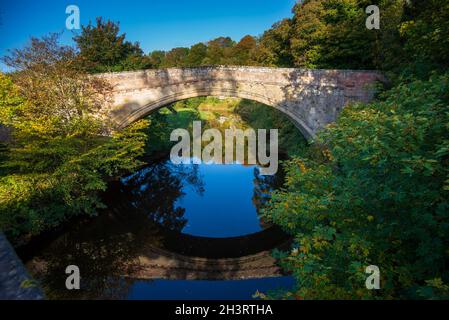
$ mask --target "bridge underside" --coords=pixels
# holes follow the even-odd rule
[[[110,115],[121,129],[160,108],[177,101],[200,96],[220,96],[244,98],[256,101],[275,108],[287,115],[307,139],[312,139],[319,130],[329,123],[334,122],[342,108],[350,102],[368,102],[373,97],[374,91],[372,84],[376,81],[382,81],[382,76],[376,72],[366,71],[310,70],[274,68],[244,67],[199,67],[201,68],[152,70],[107,74],[99,75],[113,85],[113,104]]]
[[[230,280],[254,278],[282,276],[282,270],[277,264],[270,251],[265,251],[244,257],[234,258],[213,259],[185,256],[151,247],[143,254],[137,258],[124,276],[133,278],[144,279],[199,280]]]
[[[118,108],[112,111],[113,118],[120,128],[123,128],[134,122],[171,103],[182,100],[197,97],[206,96],[229,97],[242,98],[256,101],[275,108],[279,110],[288,116],[305,137],[309,138],[313,136],[313,130],[307,126],[307,124],[284,105],[276,101],[272,101],[269,97],[242,90],[242,88],[239,90],[229,87],[229,83],[224,83],[220,85],[215,84],[196,89],[188,86],[182,89],[178,86],[175,88],[167,87],[162,90],[168,94],[156,99],[152,99],[158,92],[150,89],[139,92],[139,96],[135,95],[133,100],[124,103]],[[277,89],[276,87],[272,88],[266,88],[266,85],[264,89],[273,91]]]

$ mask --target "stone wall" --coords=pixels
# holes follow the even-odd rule
[[[113,85],[113,104],[111,114],[114,121],[121,127],[125,127],[131,123],[168,104],[176,101],[199,96],[224,96],[244,98],[260,102],[278,109],[290,117],[295,124],[307,138],[313,138],[317,131],[323,128],[327,124],[335,121],[342,108],[350,102],[369,102],[373,97],[375,92],[373,84],[377,81],[385,81],[380,73],[373,71],[329,70],[315,70],[284,68],[246,67],[232,67],[218,66],[193,68],[151,70],[103,74],[99,76]]]
[[[13,248],[8,241],[4,234],[0,231],[0,300],[30,300],[43,299],[44,297],[42,292],[39,288],[37,283],[31,278],[21,261],[16,254]]]

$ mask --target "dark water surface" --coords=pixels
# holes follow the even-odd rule
[[[183,277],[200,278],[205,274],[195,275],[195,270],[178,274],[169,269],[165,272],[151,268],[142,274],[136,273],[139,259],[155,259],[164,264],[170,254],[171,263],[179,264],[174,268],[185,268],[185,262],[176,260],[178,254],[209,259],[245,257],[269,250],[286,242],[288,238],[282,231],[263,222],[257,213],[268,198],[267,191],[275,189],[283,178],[279,176],[259,176],[257,167],[238,164],[226,165],[174,165],[166,158],[161,158],[142,168],[133,174],[112,183],[103,198],[108,207],[96,217],[75,222],[59,234],[19,250],[28,267],[43,286],[48,297],[60,299],[207,299],[251,299],[256,290],[265,291],[292,285],[293,281],[290,277],[264,277],[256,279],[232,280],[211,275],[214,280],[187,280]],[[81,268],[82,290],[70,291],[65,289],[65,267],[72,264]]]
[[[259,215],[271,191],[279,187],[284,179],[282,171],[273,176],[260,176],[258,166],[238,164],[204,164],[174,165],[166,155],[157,158],[153,155],[146,166],[129,175],[111,183],[103,196],[103,201],[107,206],[97,217],[76,219],[63,229],[36,239],[25,247],[17,249],[19,254],[50,299],[251,299],[257,290],[265,292],[283,287],[287,288],[295,284],[290,276],[271,276],[280,274],[271,253],[272,249],[288,245],[289,237],[278,228],[268,224]],[[69,290],[65,288],[66,275],[65,270],[68,265],[78,265],[81,275],[81,290]],[[233,126],[242,127],[242,121],[233,117]]]
[[[132,175],[122,179],[121,193],[129,194],[127,201],[147,210],[147,214],[154,220],[168,227],[189,235],[216,238],[235,237],[263,231],[267,226],[260,219],[258,212],[261,206],[268,197],[268,192],[278,186],[281,181],[280,177],[259,175],[259,168],[254,165],[228,164],[196,164],[178,165],[172,164],[170,160],[162,160],[144,168]],[[147,203],[150,198],[154,205]],[[164,208],[158,205],[164,203]]]
[[[153,300],[247,300],[254,299],[255,288],[261,292],[265,292],[272,290],[290,288],[294,286],[294,278],[287,276],[282,277],[278,277],[241,280],[232,280],[214,281],[200,280],[196,281],[182,280],[175,281],[169,280],[156,280],[151,282],[137,281],[128,293],[127,299],[133,300],[135,299],[139,300],[143,297]]]

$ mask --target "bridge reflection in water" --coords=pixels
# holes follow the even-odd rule
[[[229,213],[230,224],[226,225],[225,216],[219,226],[231,228],[239,221],[239,215],[249,225],[248,235],[240,225],[241,236],[214,238],[213,229],[209,230],[211,236],[197,236],[183,232],[195,230],[192,208],[185,199],[193,194],[203,196],[206,202],[201,204],[209,211],[209,219],[213,225],[214,213],[221,214],[207,203],[208,199],[215,204],[216,199],[210,200],[207,192],[210,173],[203,171],[201,165],[174,166],[166,160],[160,160],[119,181],[111,183],[104,197],[109,208],[93,219],[82,219],[73,223],[69,229],[45,236],[28,247],[18,250],[29,269],[41,283],[48,297],[64,299],[85,298],[96,299],[101,298],[112,299],[136,298],[136,294],[141,293],[140,298],[150,298],[152,294],[142,288],[144,280],[156,280],[157,285],[148,283],[155,290],[163,290],[160,286],[174,286],[160,279],[183,280],[221,280],[227,283],[207,282],[211,293],[221,285],[233,287],[246,286],[242,283],[236,285],[226,281],[241,279],[253,279],[257,282],[246,282],[247,287],[254,285],[252,293],[265,287],[274,288],[286,281],[270,252],[274,247],[288,246],[289,238],[282,231],[259,220],[257,212],[266,200],[266,192],[276,187],[282,177],[259,176],[257,167],[246,167],[243,176],[242,171],[225,170],[233,182],[232,191],[239,190],[245,199],[226,199],[226,186],[222,186],[223,206],[236,204],[243,210]],[[78,291],[68,291],[65,287],[65,267],[71,263],[80,267],[83,287]],[[182,287],[188,285],[199,286],[197,282],[183,282]],[[252,198],[242,190],[251,189]],[[250,214],[253,218],[245,220],[244,216]],[[267,278],[278,277],[279,282]],[[248,203],[254,210],[247,210]],[[231,177],[234,171],[239,177]],[[194,228],[186,228],[190,224]]]

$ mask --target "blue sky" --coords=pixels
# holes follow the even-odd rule
[[[101,0],[41,1],[33,0],[21,1],[1,0],[0,7],[0,56],[6,55],[8,49],[21,47],[26,44],[31,35],[39,37],[50,32],[63,32],[62,41],[67,44],[72,43],[72,31],[65,30],[65,21],[67,17],[65,10],[68,5],[75,4],[80,8],[81,24],[85,24],[99,16],[120,22],[121,31],[126,33],[127,39],[133,42],[138,40],[145,53],[157,49],[168,50],[174,47],[183,46],[190,46],[195,43],[209,40],[219,36],[231,36],[234,40],[238,40],[247,34],[259,35],[274,23],[286,17],[291,17],[291,9],[297,0],[185,0],[107,1]],[[1,69],[6,70],[2,64]]]

